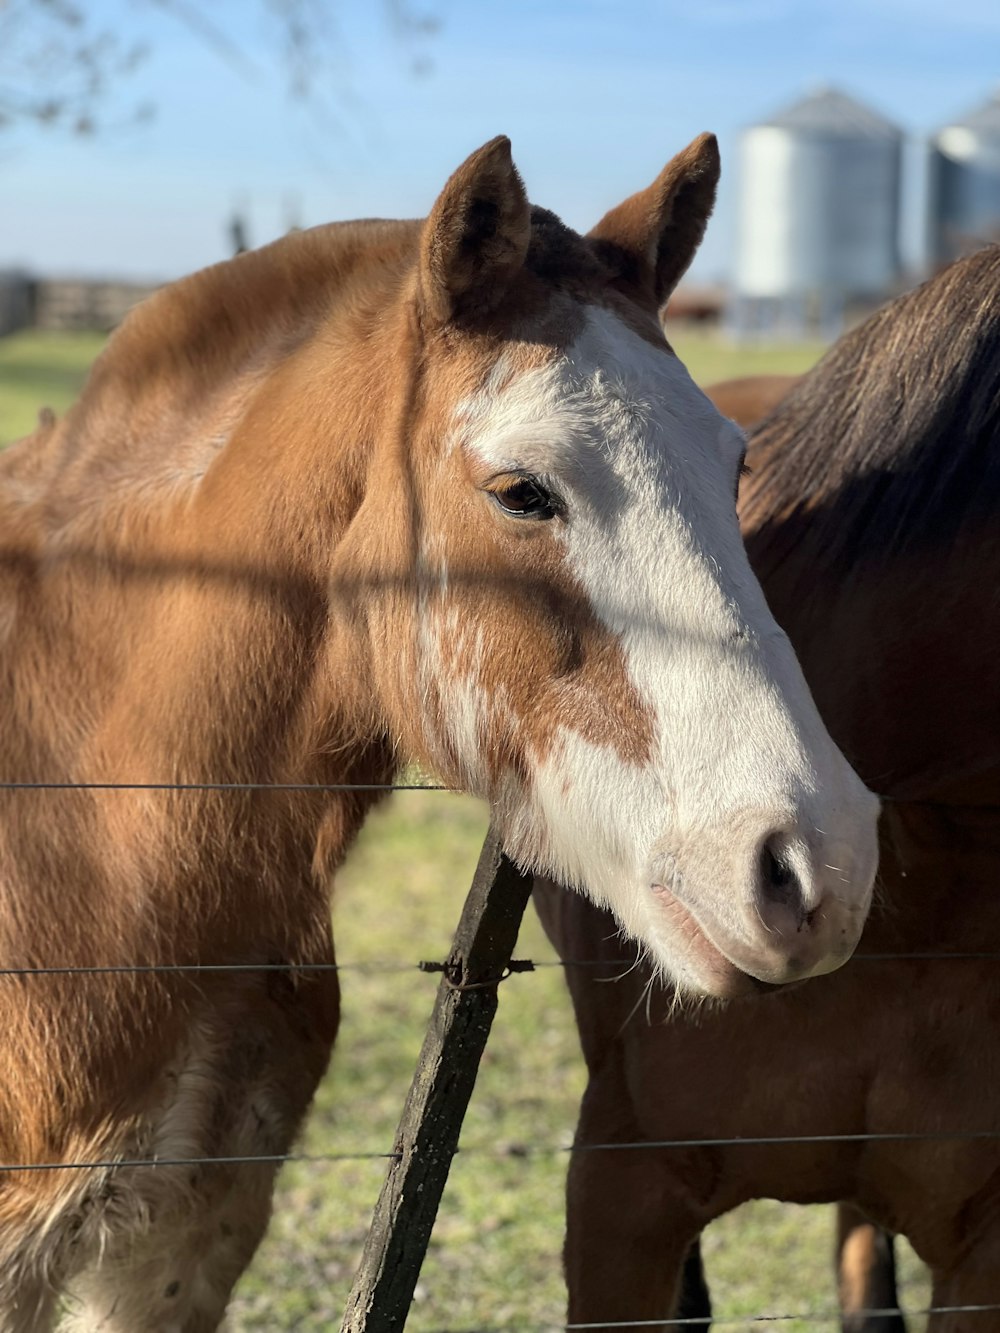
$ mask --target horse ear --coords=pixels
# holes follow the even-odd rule
[[[526,257],[530,235],[530,210],[524,187],[512,160],[510,142],[506,136],[498,136],[473,153],[452,175],[437,199],[423,229],[420,257],[420,290],[425,311],[432,321],[442,323],[471,314],[488,312],[499,303]]]
[[[699,245],[713,208],[721,166],[715,135],[702,134],[668,163],[650,187],[632,196],[606,214],[588,235],[598,242],[602,254],[619,272],[625,284],[653,295],[658,308],[662,307],[689,265]]]

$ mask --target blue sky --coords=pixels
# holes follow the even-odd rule
[[[248,66],[242,74],[216,56],[173,17],[140,0],[89,0],[88,12],[111,27],[120,20],[150,43],[152,55],[121,88],[111,111],[151,99],[159,108],[153,123],[86,141],[35,129],[0,134],[0,267],[16,262],[41,271],[171,278],[227,254],[226,222],[236,202],[246,206],[254,245],[279,235],[292,213],[306,225],[344,217],[423,215],[450,171],[477,145],[500,131],[509,134],[531,197],[583,230],[620,198],[649,182],[669,156],[705,128],[719,133],[725,178],[720,203],[694,273],[703,279],[725,274],[731,252],[738,131],[820,83],[834,83],[873,105],[913,135],[913,159],[920,136],[969,109],[1000,85],[1000,4],[995,0],[497,0],[425,0],[423,11],[440,20],[437,34],[409,43],[392,29],[382,0],[332,0],[345,54],[322,116],[289,99],[274,53],[275,31],[257,0],[195,0],[238,41]],[[414,74],[414,58],[429,57],[430,72]]]

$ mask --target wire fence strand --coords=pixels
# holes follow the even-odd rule
[[[271,782],[162,782],[140,783],[49,781],[0,781],[0,790],[19,791],[169,791],[173,792],[234,791],[331,792],[412,791],[457,792],[461,790],[440,784],[422,783],[293,783]]]
[[[344,972],[350,971],[373,974],[404,974],[414,972],[440,972],[443,963],[426,961],[372,960],[344,962],[280,962],[113,964],[0,966],[0,978],[62,975],[185,974]],[[851,965],[857,963],[988,961],[1000,962],[1000,951],[917,951],[893,953],[855,953],[849,961]],[[635,959],[530,959],[514,961],[513,973],[524,974],[548,968],[574,969],[617,969],[621,975],[635,968]]]
[[[463,793],[464,789],[436,783],[328,783],[236,782],[158,782],[140,783],[120,782],[36,781],[0,780],[0,790],[21,791],[49,791],[72,790],[97,791],[261,791],[269,790],[310,792],[429,791]],[[912,799],[877,792],[882,802],[891,804],[938,805],[935,801]]]
[[[368,972],[375,974],[408,973],[422,970],[419,963],[367,962],[336,963],[235,963],[201,964],[136,964],[18,967],[0,967],[0,977],[79,975],[162,974],[166,975],[185,974],[269,973],[310,972],[322,973],[347,971]]]
[[[512,1143],[502,1147],[495,1145],[460,1145],[451,1156],[503,1159],[516,1159],[598,1152],[678,1150],[712,1147],[736,1148],[831,1144],[966,1142],[1000,1140],[1000,1129],[984,1130],[950,1130],[919,1132],[898,1131],[827,1134],[710,1137],[575,1144]],[[315,1164],[400,1159],[400,1152],[368,1150],[345,1153],[232,1155],[173,1158],[133,1158],[20,1163],[0,1163],[0,1172],[144,1169],[184,1166],[271,1165],[289,1162],[307,1162]]]
[[[791,1322],[840,1323],[844,1318],[843,1311],[826,1311],[749,1315],[674,1317],[633,1320],[602,1320],[598,1322],[542,1323],[520,1323],[494,1326],[456,1327],[447,1326],[434,1329],[430,1333],[584,1333],[588,1330],[621,1329],[670,1329],[687,1326],[727,1325],[731,1326]],[[904,1309],[900,1307],[873,1307],[852,1311],[852,1319],[896,1317],[901,1313],[909,1317],[923,1317],[946,1314],[986,1314],[1000,1311],[1000,1304],[964,1304],[960,1305],[934,1305],[916,1309]]]

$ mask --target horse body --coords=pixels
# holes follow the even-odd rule
[[[226,266],[163,293],[133,318],[94,371],[88,393],[61,426],[2,457],[7,699],[13,699],[3,760],[3,779],[88,783],[387,782],[394,766],[386,745],[351,737],[346,753],[330,751],[335,726],[318,673],[328,602],[306,543],[317,538],[311,513],[296,544],[281,509],[292,493],[326,513],[325,535],[336,543],[362,483],[361,463],[344,448],[335,474],[300,445],[293,457],[255,458],[268,427],[259,417],[295,407],[310,353],[282,346],[281,308],[254,341],[237,271]],[[335,972],[258,974],[34,976],[2,983],[6,1075],[0,1095],[0,1154],[5,1162],[58,1163],[269,1155],[286,1151],[328,1059],[339,1015]],[[11,967],[332,961],[326,879],[375,797],[282,791],[4,791],[2,957]],[[0,1185],[0,1290],[10,1328],[41,1328],[63,1283],[101,1256],[100,1272],[75,1283],[82,1327],[161,1328],[211,1328],[267,1224],[273,1166],[200,1168],[187,1164],[156,1170],[65,1170],[6,1178]],[[307,262],[290,265],[303,290],[282,292],[287,315],[310,308],[321,236],[292,240]],[[234,419],[234,405],[288,354],[306,364],[282,369],[287,392],[269,376],[267,398]],[[237,323],[245,345],[214,344],[218,324]],[[205,358],[219,345],[226,373],[215,392]],[[174,324],[177,344],[161,347],[158,333]],[[346,377],[333,346],[325,369]],[[250,260],[251,279],[277,257]]]
[[[789,632],[825,719],[864,779],[889,797],[880,826],[880,889],[856,959],[847,970],[797,988],[720,1007],[667,1008],[641,968],[613,986],[595,986],[589,972],[566,969],[591,1077],[579,1124],[579,1142],[802,1136],[930,1135],[930,1141],[880,1140],[579,1153],[570,1169],[567,1262],[572,1321],[669,1318],[687,1248],[710,1219],[754,1197],[804,1203],[845,1200],[888,1231],[904,1233],[933,1271],[935,1306],[995,1304],[1000,1294],[1000,1140],[972,1136],[999,1132],[997,1032],[1000,992],[994,960],[967,956],[991,951],[1000,936],[995,880],[1000,848],[1000,807],[996,665],[1000,628],[993,591],[1000,569],[996,514],[1000,501],[1000,386],[996,373],[1000,328],[995,303],[983,298],[1000,284],[1000,250],[969,258],[893,304],[848,336],[779,403],[751,439],[741,513],[750,556],[776,616]],[[635,955],[608,937],[608,923],[591,906],[539,884],[536,893],[543,919],[565,958],[606,958],[610,977]],[[935,1330],[995,1327],[997,1317],[958,1312],[931,1317]]]
[[[799,380],[800,376],[784,374],[764,374],[721,381],[706,387],[706,394],[721,412],[748,430],[762,422]]]
[[[631,956],[609,936],[611,920],[592,909],[579,913],[573,899],[549,903],[540,884],[535,899],[566,958],[607,959],[607,968],[566,969],[591,1075],[577,1128],[580,1144],[796,1136],[941,1134],[941,1142],[873,1141],[583,1152],[574,1157],[570,1174],[566,1257],[570,1323],[670,1318],[687,1249],[709,1222],[750,1199],[765,1197],[802,1204],[848,1201],[889,1232],[904,1234],[935,1274],[934,1303],[962,1305],[996,1301],[1000,1156],[996,1143],[961,1137],[970,1130],[1000,1130],[993,1089],[1000,1074],[1000,1057],[985,1036],[1000,1022],[1000,984],[989,960],[853,962],[849,969],[785,992],[692,1011],[668,1007],[641,971],[621,980]],[[880,903],[862,940],[862,954],[979,951],[1000,932],[1000,907],[979,890],[994,875],[1000,848],[1000,828],[992,812],[888,807],[884,817]],[[965,890],[973,900],[957,925],[951,893]],[[950,853],[947,892],[941,887],[943,849]]]
[[[875,803],[825,734],[786,640],[775,630],[740,544],[732,501],[743,440],[710,406],[660,339],[654,315],[691,258],[711,209],[719,165],[713,139],[703,137],[583,239],[528,204],[504,139],[480,149],[449,181],[426,222],[352,224],[303,233],[174,285],[138,309],[108,345],[76,407],[0,458],[2,673],[7,706],[0,779],[77,784],[74,790],[0,791],[0,957],[7,968],[125,968],[5,977],[0,983],[0,1149],[4,1163],[50,1166],[0,1177],[0,1329],[46,1330],[66,1293],[78,1329],[211,1331],[267,1223],[273,1162],[199,1164],[197,1158],[278,1157],[287,1151],[331,1052],[339,1011],[328,917],[329,881],[378,792],[321,790],[325,784],[383,785],[410,759],[490,801],[510,852],[604,900],[678,985],[729,994],[836,967],[857,939],[872,891]],[[824,868],[833,850],[852,861],[847,889]],[[162,971],[232,963],[249,971]]]

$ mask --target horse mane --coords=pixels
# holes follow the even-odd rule
[[[991,246],[963,259],[892,302],[840,339],[751,435],[749,460],[754,474],[746,490],[743,512],[744,528],[776,558],[791,548],[803,534],[802,519],[826,566],[843,576],[855,568],[931,549],[948,549],[964,529],[1000,515],[1000,246]]]
[[[162,403],[164,392],[178,394],[186,413],[231,376],[291,352],[313,335],[335,301],[350,300],[352,292],[372,285],[379,270],[394,275],[416,243],[417,223],[370,220],[329,224],[285,236],[268,245],[221,262],[165,286],[132,310],[96,362],[79,404],[82,412],[108,393],[126,396],[133,411],[137,400],[151,396]]]
[[[328,308],[331,298],[363,267],[366,272],[380,265],[396,266],[415,243],[419,223],[373,220],[327,224],[288,234],[269,244],[215,264],[166,285],[133,310],[108,345],[117,358],[142,358],[146,365],[134,367],[153,371],[165,360],[173,360],[185,373],[208,379],[275,335],[305,339]],[[94,366],[99,373],[106,368],[104,356]]]

